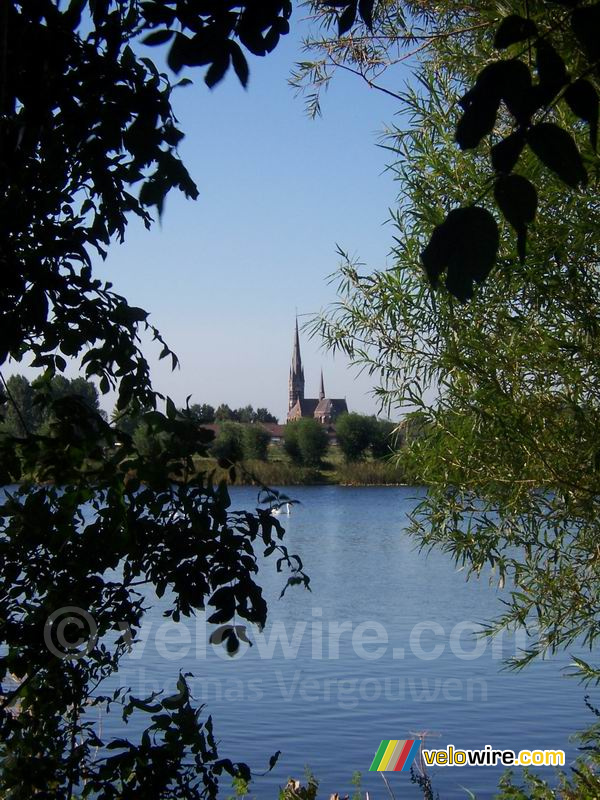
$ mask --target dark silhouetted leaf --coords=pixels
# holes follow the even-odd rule
[[[571,16],[571,26],[575,35],[591,61],[596,61],[600,59],[600,2],[593,5],[575,9]]]
[[[535,218],[538,201],[537,191],[531,182],[522,176],[518,175],[502,175],[496,182],[494,188],[494,196],[501,211],[510,224],[514,227],[517,233],[518,252],[522,263],[525,258],[525,251],[527,227]]]
[[[186,63],[187,56],[189,49],[189,41],[187,37],[180,33],[177,33],[169,51],[167,58],[167,62],[169,67],[173,72],[178,73]]]
[[[520,42],[537,35],[537,27],[533,21],[519,15],[513,14],[503,19],[497,31],[494,41],[494,46],[499,49],[504,49],[515,43]]]
[[[249,76],[249,69],[247,61],[239,45],[235,42],[230,42],[230,51],[232,64],[235,72],[240,82],[245,89],[247,87]]]
[[[499,98],[490,93],[480,95],[465,111],[457,124],[455,138],[461,149],[468,149],[475,148],[484,136],[490,133],[494,127],[499,106]]]
[[[552,45],[544,39],[541,39],[536,42],[536,65],[540,83],[539,88],[539,96],[544,105],[548,105],[560,90],[569,80],[568,73],[564,61]]]
[[[501,97],[508,109],[518,122],[523,125],[529,122],[533,113],[536,109],[536,105],[533,101],[531,74],[526,64],[518,59],[512,59],[501,62],[503,68],[498,71],[497,81]]]
[[[357,8],[357,4],[356,0],[353,0],[342,13],[339,17],[338,24],[338,28],[339,36],[341,36],[349,31],[354,23],[356,18]]]
[[[588,177],[580,154],[574,139],[568,132],[553,123],[539,123],[531,128],[527,134],[527,140],[529,145],[538,158],[564,182],[573,188],[587,184]]]
[[[517,131],[496,144],[491,149],[491,159],[493,168],[498,172],[502,172],[506,173],[511,172],[516,164],[525,144],[525,138],[523,132]]]
[[[142,40],[142,43],[154,46],[163,44],[169,41],[173,36],[175,32],[168,30],[159,30],[151,33]]]
[[[567,89],[564,96],[567,103],[575,115],[589,124],[590,130],[590,141],[595,152],[597,143],[599,109],[599,101],[598,94],[594,86],[588,81],[584,79],[579,79],[570,85]]]
[[[496,108],[501,99],[520,124],[528,123],[535,107],[532,101],[532,92],[531,77],[528,67],[519,59],[507,59],[490,63],[479,73],[475,86],[460,99],[459,104],[466,112],[470,112],[470,118],[466,126],[466,137],[467,141],[471,133],[475,136],[478,130],[490,128],[491,109]]]
[[[373,27],[373,12],[374,0],[359,0],[358,5],[358,10],[361,17],[364,22],[371,31]]]
[[[433,286],[437,285],[439,277],[443,271],[447,270],[446,287],[454,296],[463,301],[469,300],[473,293],[473,282],[481,283],[485,281],[495,262],[499,245],[499,235],[497,223],[491,213],[484,208],[473,206],[454,210],[449,213],[445,221],[434,229],[431,239],[421,256],[427,274]]]
[[[222,80],[230,64],[230,56],[229,52],[223,52],[213,61],[206,73],[204,80],[208,87],[212,88]]]

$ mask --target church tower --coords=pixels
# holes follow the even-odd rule
[[[319,395],[319,401],[321,401],[325,399],[324,381],[323,376],[323,372],[321,368],[320,384]]]
[[[292,409],[298,400],[304,400],[304,376],[301,359],[299,339],[298,323],[296,317],[295,335],[294,339],[292,359],[288,387],[289,400],[288,411]]]

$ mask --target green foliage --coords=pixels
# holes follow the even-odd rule
[[[325,429],[318,421],[312,418],[303,418],[286,424],[284,434],[284,448],[293,462],[308,467],[318,467],[328,448],[328,437]]]
[[[199,404],[195,403],[187,408],[187,412],[191,417],[195,421],[200,424],[205,423],[213,423],[215,420],[215,409],[210,404]]]
[[[244,85],[249,75],[243,48],[259,56],[271,51],[288,29],[290,1],[185,4],[170,0],[81,2],[8,2],[2,7],[0,140],[1,220],[0,364],[26,361],[44,374],[31,386],[12,378],[15,404],[2,391],[0,411],[8,420],[0,442],[0,486],[34,477],[0,498],[0,620],[0,795],[8,797],[97,798],[216,798],[223,773],[249,780],[249,768],[219,756],[211,721],[193,701],[184,676],[179,676],[175,695],[137,698],[124,688],[103,696],[103,680],[115,675],[130,640],[137,635],[147,608],[145,596],[169,597],[166,612],[174,622],[208,607],[210,624],[219,626],[218,640],[229,654],[236,652],[245,622],[264,626],[268,610],[256,577],[264,547],[291,570],[287,586],[309,581],[282,543],[283,529],[268,512],[231,512],[227,486],[195,471],[193,455],[206,452],[211,435],[166,398],[164,414],[149,378],[149,364],[140,348],[141,337],[149,335],[175,368],[177,360],[143,310],[130,304],[94,275],[93,260],[114,241],[123,241],[132,214],[149,227],[154,206],[160,216],[166,195],[174,188],[195,199],[198,190],[176,151],[182,136],[170,104],[174,84],[148,57],[146,47],[167,43],[167,65],[172,72],[202,64],[211,87],[232,67]],[[124,740],[97,731],[90,710],[137,716],[144,733]],[[100,393],[117,392],[117,417],[113,426],[101,414],[85,380],[97,380]],[[87,640],[74,646],[82,631],[60,615],[75,608],[88,623]],[[79,364],[81,379],[68,386],[55,378],[67,368],[67,358]],[[131,439],[137,416],[153,441],[148,443]],[[37,430],[45,414],[48,428]]]
[[[232,409],[226,404],[221,404],[217,409],[214,415],[214,421],[233,421],[243,423],[265,422],[268,423],[277,423],[277,418],[264,408],[260,408],[256,410],[250,405],[236,409]]]
[[[302,457],[299,445],[299,428],[297,424],[288,422],[285,427],[284,432],[283,446],[285,451],[293,463],[298,465],[302,463]]]
[[[28,379],[21,375],[13,375],[8,378],[5,388],[7,399],[3,406],[4,419],[2,431],[16,437],[23,437],[38,430],[42,422],[41,409],[34,404],[34,392]]]
[[[521,262],[525,261],[527,232],[537,215],[538,194],[534,181],[541,187],[544,181],[533,170],[526,176],[512,171],[518,167],[522,171],[530,152],[565,184],[574,190],[587,185],[590,171],[598,171],[597,143],[599,104],[597,81],[597,63],[600,56],[600,13],[598,4],[575,1],[567,4],[533,4],[526,7],[526,18],[517,13],[505,13],[498,27],[494,42],[496,49],[507,51],[508,57],[488,62],[459,102],[463,112],[456,126],[456,140],[461,149],[474,149],[489,135],[490,157],[494,173],[489,182],[498,209],[517,234],[517,251]],[[432,285],[437,285],[439,275],[447,268],[446,287],[456,297],[464,301],[472,296],[472,281],[483,283],[497,259],[500,241],[498,223],[487,209],[471,205],[450,211],[443,222],[434,229],[427,247],[422,251],[422,261]],[[514,12],[520,11],[520,5],[514,3]],[[576,119],[587,125],[587,137],[582,125]]]
[[[243,454],[245,459],[253,459],[261,461],[266,461],[268,457],[268,448],[270,441],[270,436],[266,430],[259,424],[250,424],[244,426],[242,436]]]
[[[352,776],[351,781],[354,788],[354,791],[352,796],[352,800],[362,800],[362,775],[360,771],[355,771]]]
[[[495,215],[491,192],[500,175],[490,180],[486,149],[462,151],[455,146],[456,127],[469,103],[457,106],[457,97],[482,79],[482,66],[498,59],[488,33],[497,27],[496,8],[470,4],[457,9],[441,2],[429,4],[430,18],[415,17],[425,30],[416,77],[400,97],[405,117],[385,136],[400,197],[392,219],[396,242],[393,268],[373,272],[341,252],[338,303],[313,323],[332,349],[343,349],[356,364],[381,380],[377,392],[386,412],[418,411],[404,431],[408,446],[397,459],[428,485],[428,495],[412,517],[411,533],[420,547],[443,549],[469,577],[490,573],[490,580],[508,590],[508,600],[488,626],[488,635],[525,625],[531,636],[528,648],[510,663],[519,668],[541,654],[581,643],[593,650],[598,645],[600,594],[598,549],[600,480],[598,444],[600,411],[597,355],[600,338],[600,295],[597,158],[585,140],[589,131],[575,121],[560,95],[553,95],[547,111],[522,112],[528,146],[507,135],[520,124],[504,66],[498,79],[503,92],[491,135],[498,173],[509,176],[518,158],[518,172],[543,199],[535,213],[535,230],[527,228],[528,254],[524,262],[512,231],[533,215],[533,193],[522,183],[500,183],[496,198],[510,218],[498,227],[498,267],[491,271],[469,304],[457,304],[451,291],[433,294],[420,262],[422,250],[432,246],[432,270],[445,263],[446,277],[466,290],[457,253],[467,255],[464,242],[452,244],[455,231],[433,234],[457,207],[484,206]],[[573,132],[592,182],[586,193],[574,193],[539,150],[534,128],[547,122]],[[575,79],[587,63],[580,31],[574,34],[574,11],[559,3],[530,5],[533,20],[564,19],[569,24],[548,30],[548,39],[565,36],[559,47]],[[367,60],[387,46],[389,65],[399,43],[390,30],[388,39],[363,40]],[[598,664],[574,661],[573,673],[589,682],[600,678]],[[516,68],[522,75],[548,68],[534,62],[544,45],[532,43],[532,59]],[[478,87],[472,102],[485,104],[485,91]],[[519,194],[522,205],[520,218],[513,207]],[[519,102],[521,86],[515,78],[515,99]]]
[[[222,404],[217,407],[215,413],[214,418],[216,422],[228,421],[229,420],[234,421],[234,414],[231,408],[226,404]]]
[[[363,459],[366,452],[372,442],[375,426],[373,418],[355,413],[347,413],[341,415],[336,421],[336,435],[339,446],[344,455],[346,461],[351,462]]]
[[[397,432],[398,427],[395,423],[385,420],[373,419],[372,426],[370,447],[373,458],[378,459],[389,458],[392,454],[399,443]]]
[[[223,422],[220,426],[219,431],[211,447],[211,454],[221,463],[226,465],[235,463],[240,461],[244,458],[243,430],[242,426],[236,423],[230,422]]]
[[[69,400],[82,403],[90,410],[100,412],[98,393],[94,384],[80,377],[68,380],[61,375],[47,376],[36,379],[32,385],[24,375],[12,375],[6,382],[5,387],[7,398],[4,408],[4,422],[1,428],[4,432],[17,437],[24,437],[30,434],[51,435],[57,423],[60,410]]]

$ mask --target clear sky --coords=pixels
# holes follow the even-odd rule
[[[336,298],[325,278],[337,268],[336,243],[374,268],[385,266],[394,231],[385,222],[397,193],[390,173],[384,173],[389,154],[377,145],[379,133],[398,110],[397,101],[368,87],[354,76],[338,75],[323,101],[323,118],[314,121],[307,118],[303,102],[286,83],[292,67],[301,57],[298,19],[292,21],[292,31],[266,59],[250,57],[250,83],[244,91],[232,70],[212,92],[204,84],[201,71],[186,73],[195,84],[175,91],[175,110],[186,137],[179,149],[201,193],[195,203],[173,193],[167,200],[161,224],[149,233],[135,221],[129,227],[125,245],[112,245],[106,262],[98,264],[98,277],[107,279],[135,305],[144,307],[181,360],[181,370],[170,372],[167,360],[158,363],[149,350],[155,386],[182,405],[189,393],[195,403],[266,406],[282,420],[287,410],[287,384],[296,307],[302,321]],[[344,359],[323,354],[319,342],[301,336],[307,396],[317,396],[320,368],[324,370],[326,394],[347,399],[350,409],[374,414],[377,405],[369,395],[370,380],[351,371]]]

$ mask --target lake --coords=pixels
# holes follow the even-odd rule
[[[584,690],[563,672],[570,659],[566,654],[532,664],[520,674],[503,671],[501,662],[525,642],[508,636],[492,645],[475,639],[474,628],[499,611],[499,593],[484,579],[467,582],[444,553],[420,554],[406,533],[406,516],[423,492],[413,488],[296,487],[286,491],[302,503],[282,518],[289,550],[300,555],[311,578],[312,592],[293,586],[281,601],[277,598],[286,578],[267,559],[261,581],[270,604],[269,622],[262,635],[254,629],[248,633],[253,643],[232,660],[209,644],[203,618],[185,620],[177,630],[161,616],[164,600],[157,602],[132,653],[125,658],[118,680],[140,697],[160,688],[172,694],[178,671],[192,672],[191,690],[213,716],[221,755],[248,762],[255,772],[265,771],[271,753],[283,751],[274,772],[256,780],[253,795],[276,798],[276,788],[290,776],[301,778],[307,764],[321,782],[320,796],[353,791],[350,780],[355,770],[363,773],[363,785],[373,799],[388,797],[380,776],[367,771],[381,740],[416,738],[425,730],[427,747],[483,748],[487,744],[499,749],[564,749],[570,762],[577,753],[568,736],[593,721],[583,702]],[[491,797],[502,769],[489,767],[439,768],[429,769],[441,797],[467,797],[462,785],[485,797]],[[398,798],[421,797],[406,774],[386,774]],[[233,508],[253,508],[256,504],[256,489],[241,486],[232,490]],[[125,734],[116,717],[103,720],[104,733]],[[551,767],[540,771],[550,777]]]

